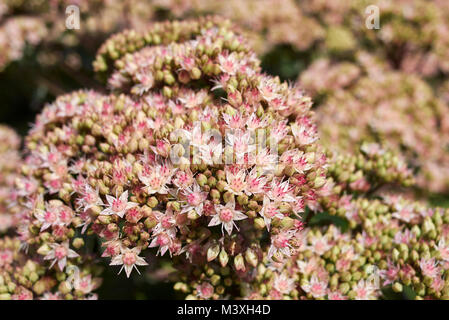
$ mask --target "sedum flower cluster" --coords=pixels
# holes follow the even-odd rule
[[[144,32],[127,31],[111,37],[100,50],[94,66],[107,81],[111,94],[84,90],[61,96],[43,109],[25,140],[25,163],[22,167],[22,177],[17,180],[18,201],[26,214],[18,230],[23,245],[43,256],[46,268],[65,274],[70,265],[76,265],[87,236],[94,236],[101,241],[102,252],[94,252],[107,258],[129,277],[133,270],[148,264],[149,251],[170,258],[174,267],[178,269],[179,289],[201,298],[238,297],[241,287],[253,281],[255,269],[263,258],[280,263],[289,259],[298,249],[303,224],[301,218],[302,211],[319,209],[318,197],[329,193],[325,170],[326,157],[317,144],[317,131],[310,108],[312,101],[297,88],[260,72],[258,60],[243,38],[235,32],[229,21],[206,16],[197,20],[157,23]],[[191,291],[191,283],[198,283],[198,287]]]
[[[0,130],[0,167],[5,186],[5,213],[14,221],[7,229],[18,234],[0,238],[0,299],[77,299],[96,298],[95,290],[100,284],[100,257],[129,277],[157,259],[167,261],[176,270],[170,277],[175,289],[190,299],[386,299],[401,297],[420,299],[449,299],[448,260],[448,234],[449,210],[431,207],[409,198],[409,187],[414,187],[414,171],[418,171],[418,185],[440,189],[446,176],[428,168],[432,165],[441,169],[445,162],[435,144],[444,144],[447,131],[443,102],[435,98],[427,84],[418,77],[408,77],[363,54],[357,56],[358,64],[317,61],[300,82],[319,100],[318,117],[326,150],[320,145],[311,99],[302,92],[298,84],[290,85],[262,72],[259,60],[248,42],[228,20],[209,16],[191,20],[154,23],[148,28],[126,30],[111,37],[100,48],[93,67],[108,88],[104,90],[81,90],[60,96],[41,111],[25,139],[24,156],[21,160],[17,152],[19,141],[8,129]],[[364,105],[376,105],[387,113],[378,113]],[[1,163],[3,153],[18,161]],[[351,111],[360,126],[352,126]],[[347,104],[352,108],[340,114]],[[420,125],[407,126],[412,121]]]
[[[276,45],[288,44],[299,52],[318,51],[319,55],[327,55],[335,57],[352,57],[360,50],[372,50],[379,56],[388,61],[390,65],[409,73],[415,73],[431,77],[437,76],[439,72],[447,73],[449,66],[447,62],[449,51],[448,25],[449,7],[445,0],[429,2],[424,0],[403,0],[394,2],[387,0],[368,1],[364,0],[350,1],[336,1],[308,0],[302,1],[284,0],[280,6],[278,1],[270,0],[229,1],[225,2],[198,0],[183,1],[169,0],[157,0],[155,6],[165,7],[173,16],[181,17],[208,12],[216,13],[235,20],[239,25],[253,33],[256,45],[262,52],[270,50]],[[366,26],[374,22],[372,15],[374,11],[370,9],[373,5],[378,8],[380,28],[369,28]]]
[[[449,209],[430,208],[424,204],[384,191],[394,185],[409,185],[409,176],[398,175],[396,161],[389,161],[388,151],[370,145],[370,154],[364,150],[356,156],[341,157],[335,162],[331,158],[329,172],[335,184],[332,194],[321,199],[325,211],[309,219],[307,228],[302,232],[301,245],[297,254],[283,264],[259,264],[256,279],[247,289],[245,297],[252,299],[318,299],[341,300],[354,299],[358,300],[381,299],[449,299],[448,264],[448,235]],[[353,175],[354,170],[351,163],[360,168],[361,176],[366,180],[378,181],[378,185],[371,185],[363,190],[355,190],[347,184],[347,176]],[[326,219],[333,221],[330,225],[318,217],[323,214],[327,215]],[[339,167],[344,162],[345,168]]]
[[[158,44],[165,28],[158,30],[162,24],[155,22],[164,18],[202,16],[206,13],[216,13],[233,20],[249,39],[256,52],[264,55],[266,68],[291,79],[304,68],[299,80],[317,104],[317,118],[323,131],[323,144],[327,147],[334,147],[343,152],[354,151],[359,141],[380,140],[396,152],[402,153],[418,173],[418,188],[423,192],[448,193],[447,127],[448,89],[443,80],[448,73],[449,37],[449,8],[446,1],[404,0],[394,2],[385,0],[332,1],[312,0],[300,1],[288,0],[206,1],[202,0],[180,1],[176,0],[138,1],[134,0],[92,1],[77,1],[81,16],[81,30],[67,30],[65,8],[72,2],[64,0],[48,2],[36,1],[8,0],[0,8],[0,59],[0,70],[10,62],[21,58],[27,46],[35,47],[40,65],[57,66],[76,83],[98,88],[83,64],[87,59],[83,55],[94,52],[106,36],[125,28],[129,30],[109,39],[103,46],[95,67],[103,78],[108,76],[107,69],[114,60],[128,71],[117,71],[109,80],[109,87],[114,88],[131,85],[135,95],[153,82],[169,76],[161,73],[146,77],[134,72],[134,66],[126,62],[125,54],[149,45]],[[32,76],[55,96],[64,88],[55,77],[36,70]],[[373,22],[366,10],[371,4],[379,8],[380,29],[367,28],[366,23]],[[378,58],[368,73],[366,63],[359,60],[369,52]],[[360,99],[358,91],[364,91],[371,85],[379,95]],[[152,57],[152,48],[138,58],[139,62]],[[181,21],[173,32],[183,34],[185,26]],[[152,24],[158,25],[149,35],[146,27]],[[380,98],[387,86],[388,96],[384,99]],[[412,92],[424,92],[425,99]],[[372,69],[379,64],[383,71]],[[377,73],[381,78],[373,77],[372,72]],[[366,116],[358,120],[358,113]]]

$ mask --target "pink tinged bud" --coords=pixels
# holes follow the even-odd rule
[[[210,283],[204,282],[202,284],[197,287],[198,294],[201,298],[206,299],[207,299],[211,298],[214,293],[214,288]]]
[[[156,144],[156,148],[154,150],[155,152],[163,157],[168,157],[168,156],[170,153],[170,143],[166,140],[157,140]]]

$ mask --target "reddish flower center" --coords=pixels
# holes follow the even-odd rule
[[[169,217],[163,217],[161,221],[161,224],[163,228],[167,229],[172,227],[173,226],[173,222],[170,220],[173,218]]]
[[[116,212],[120,212],[120,211],[124,210],[124,209],[126,205],[124,202],[119,199],[114,199],[112,205],[112,210]]]
[[[201,198],[199,194],[195,193],[192,193],[188,195],[187,198],[188,203],[193,206],[198,206],[201,202]]]
[[[46,222],[51,223],[55,222],[57,220],[57,216],[54,212],[50,211],[46,211],[45,214],[44,218]]]
[[[224,222],[229,222],[233,220],[233,211],[229,209],[224,209],[220,211],[220,220]]]
[[[64,246],[60,246],[55,249],[55,257],[59,260],[60,260],[67,256],[67,250]]]
[[[279,235],[275,238],[274,243],[274,245],[278,248],[284,248],[288,246],[288,240],[285,236],[281,235]]]
[[[123,255],[123,263],[128,266],[134,265],[136,262],[136,257],[134,253],[132,252],[128,252]]]

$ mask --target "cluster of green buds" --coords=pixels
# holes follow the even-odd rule
[[[358,194],[372,193],[386,186],[390,189],[401,187],[411,187],[414,183],[414,177],[411,170],[407,168],[407,164],[397,155],[390,151],[383,149],[378,143],[363,143],[357,153],[353,154],[337,154],[328,156],[330,160],[328,170],[329,175],[336,184],[335,193],[342,195],[345,193],[350,194]]]
[[[382,199],[361,198],[349,202],[342,207],[340,219],[345,220],[345,224],[322,226],[311,224],[304,231],[300,249],[295,257],[280,265],[258,264],[256,279],[246,291],[246,297],[256,299],[328,299],[332,300],[349,299],[365,300],[372,299],[449,299],[449,252],[448,235],[449,209],[434,208],[396,196],[386,196]]]

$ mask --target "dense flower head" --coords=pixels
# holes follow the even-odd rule
[[[363,143],[357,151],[353,154],[340,154],[336,153],[328,158],[330,158],[328,170],[329,175],[339,192],[345,192],[352,194],[371,192],[380,188],[387,186],[391,192],[392,188],[396,191],[415,185],[414,176],[407,164],[400,156],[396,155],[391,151],[376,143]]]
[[[201,298],[217,298],[238,292],[240,286],[253,280],[253,271],[264,255],[269,261],[284,262],[297,252],[303,227],[301,215],[306,209],[314,211],[320,208],[318,198],[329,193],[326,175],[326,156],[317,143],[317,130],[310,107],[312,102],[299,88],[262,73],[254,53],[226,20],[210,17],[197,20],[157,24],[142,32],[148,39],[136,46],[118,49],[131,38],[135,40],[139,35],[131,30],[113,37],[99,51],[95,66],[105,76],[113,93],[108,95],[86,90],[79,91],[59,97],[39,114],[26,139],[26,156],[21,178],[16,185],[21,196],[19,201],[27,215],[19,231],[23,244],[44,253],[48,268],[56,268],[62,272],[78,260],[82,243],[73,239],[94,234],[104,243],[102,256],[111,258],[111,265],[121,265],[128,277],[134,269],[148,264],[149,251],[171,259],[173,266],[179,269],[178,279],[182,281],[187,277],[193,281],[201,281],[192,290],[181,285],[183,291]],[[216,279],[216,272],[225,272],[228,277]],[[222,280],[228,283],[226,291],[220,284]],[[212,292],[208,283],[212,283],[216,290]]]

